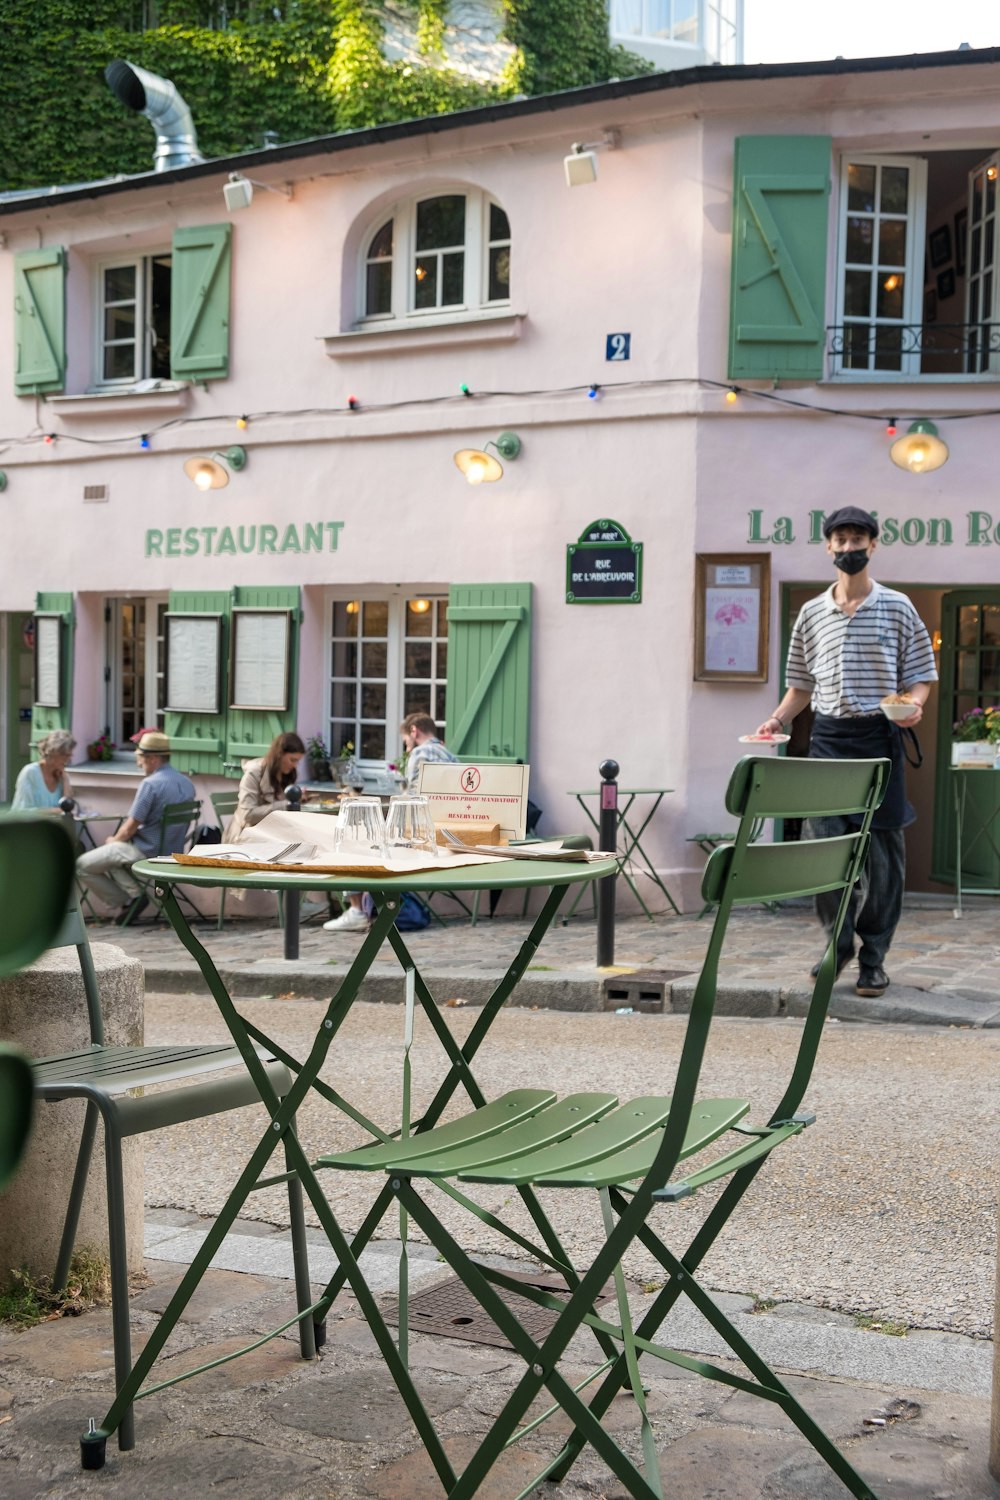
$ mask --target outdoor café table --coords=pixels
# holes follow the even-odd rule
[[[653,913],[649,910],[632,877],[633,873],[648,876],[661,891],[676,915],[680,915],[680,910],[639,841],[656,813],[664,796],[672,792],[673,788],[643,788],[633,789],[619,788],[619,797],[627,800],[619,803],[617,810],[618,827],[623,841],[623,847],[619,854],[621,872],[647,917],[653,921]],[[575,797],[596,831],[600,831],[599,822],[588,804],[587,798],[599,799],[600,790],[587,790],[568,793]],[[633,815],[633,822],[638,822],[636,829],[629,820],[629,812],[638,797],[649,797],[653,799],[644,817],[638,823],[639,812]],[[582,894],[579,890],[567,914],[567,918],[572,915]]]
[[[405,1326],[394,1341],[357,1261],[395,1198],[387,1181],[352,1239],[341,1226],[290,1124],[310,1090],[325,1098],[333,1113],[347,1116],[383,1142],[433,1127],[460,1087],[476,1108],[486,1102],[471,1065],[499,1012],[527,968],[569,889],[614,874],[615,861],[491,860],[396,876],[272,868],[245,869],[195,865],[165,857],[137,862],[135,873],[155,882],[156,894],[178,938],[195,960],[272,1118],[254,1151],[236,1178],[231,1192],[100,1426],[80,1437],[85,1468],[102,1466],[105,1446],[133,1402],[210,1366],[141,1388],[177,1322],[253,1188],[287,1180],[284,1174],[260,1179],[269,1159],[283,1145],[338,1259],[338,1269],[318,1301],[249,1347],[256,1347],[309,1315],[315,1319],[318,1346],[325,1342],[325,1315],[347,1281],[371,1329],[388,1369],[412,1415],[421,1406],[407,1368]],[[293,891],[320,890],[336,893],[357,887],[360,877],[375,902],[376,916],[349,969],[320,1016],[308,1055],[300,1061],[241,1014],[208,954],[191,929],[173,891],[176,885]],[[456,1042],[394,921],[404,891],[426,895],[504,888],[546,888],[544,906],[476,1020],[463,1046]],[[390,943],[405,978],[406,1013],[401,1120],[376,1125],[318,1076],[385,940]],[[423,1010],[450,1064],[429,1106],[417,1122],[409,1123],[409,1045],[415,1004]],[[290,1068],[296,1080],[285,1099],[278,1101],[254,1045],[259,1043]],[[405,1306],[405,1260],[401,1258],[401,1306]]]

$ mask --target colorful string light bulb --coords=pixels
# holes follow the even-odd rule
[[[725,400],[727,404],[731,405],[735,404],[738,398],[738,392],[735,387],[731,387],[726,391]]]
[[[461,394],[465,397],[472,397],[472,392],[467,382],[461,382],[459,389]]]
[[[43,442],[48,446],[52,446],[55,441],[55,434],[47,433],[43,437]]]
[[[347,405],[349,409],[353,411],[357,410],[359,406],[359,402],[356,396],[352,395],[348,395],[347,400]]]
[[[240,416],[236,420],[237,429],[244,430],[249,426],[249,419],[245,414]]]
[[[151,447],[149,435],[147,433],[140,434],[139,443],[141,449],[147,450]]]
[[[601,390],[599,385],[595,384],[591,384],[588,389],[587,395],[589,400],[596,400],[600,398]]]
[[[895,417],[890,417],[885,430],[887,435],[891,437],[895,437],[897,433],[897,423]]]

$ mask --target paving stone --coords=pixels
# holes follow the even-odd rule
[[[423,1449],[416,1449],[401,1460],[386,1467],[373,1476],[372,1496],[377,1500],[441,1500],[442,1484]],[[476,1500],[510,1500],[511,1494],[519,1494],[544,1461],[537,1453],[523,1448],[513,1448],[503,1454],[492,1471],[476,1491]],[[456,1437],[445,1441],[443,1445],[447,1457],[457,1472],[461,1472],[474,1456],[478,1443],[470,1437]]]
[[[267,1406],[268,1416],[283,1426],[301,1429],[321,1437],[363,1444],[411,1429],[411,1421],[408,1411],[389,1375],[382,1366],[348,1373],[321,1373],[321,1378],[276,1396]],[[467,1392],[465,1384],[457,1381],[429,1383],[417,1380],[415,1384],[421,1400],[432,1417],[438,1417],[460,1405]]]
[[[244,1307],[284,1284],[269,1278],[221,1271],[209,1268],[179,1318],[184,1322],[200,1322],[224,1315],[230,1309]],[[130,1304],[133,1309],[162,1313],[183,1277],[170,1264],[168,1276],[132,1299]]]

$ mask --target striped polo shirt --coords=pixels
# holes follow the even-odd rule
[[[787,686],[811,691],[813,711],[842,719],[877,714],[882,697],[906,690],[918,683],[938,680],[931,643],[923,623],[908,596],[872,581],[870,593],[852,616],[845,614],[834,601],[834,586],[802,607],[795,624],[789,649],[786,677]]]

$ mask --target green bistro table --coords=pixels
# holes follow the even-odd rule
[[[476,1108],[487,1102],[471,1066],[497,1015],[517,985],[568,892],[616,872],[616,862],[484,861],[462,867],[393,877],[204,867],[158,859],[137,862],[136,874],[154,881],[157,895],[178,938],[195,960],[272,1118],[243,1169],[234,1163],[235,1182],[230,1194],[102,1422],[80,1437],[84,1468],[103,1466],[106,1443],[134,1402],[222,1362],[218,1360],[164,1381],[143,1386],[157,1359],[253,1187],[286,1182],[288,1174],[261,1177],[272,1155],[284,1145],[291,1170],[298,1176],[337,1257],[338,1269],[318,1300],[277,1329],[255,1340],[243,1353],[280,1334],[306,1316],[314,1318],[317,1346],[324,1344],[326,1314],[344,1285],[349,1284],[418,1430],[425,1439],[423,1409],[407,1367],[407,1293],[404,1222],[401,1227],[399,1332],[393,1337],[359,1266],[359,1257],[396,1198],[388,1182],[378,1193],[360,1228],[352,1235],[340,1224],[290,1124],[306,1095],[312,1090],[326,1100],[332,1110],[362,1125],[376,1141],[387,1142],[434,1127],[457,1090],[462,1089]],[[275,891],[323,890],[334,893],[357,888],[361,879],[373,898],[377,914],[349,969],[320,1018],[308,1055],[300,1061],[240,1013],[209,955],[191,930],[174,892],[177,885]],[[458,1045],[394,922],[403,892],[464,894],[504,887],[520,889],[543,887],[549,891],[542,909],[477,1019],[464,1045]],[[402,1120],[374,1123],[318,1075],[377,955],[386,940],[391,944],[405,981],[406,1015],[403,1061]],[[430,1104],[419,1120],[409,1122],[409,1052],[416,1004],[423,1010],[450,1065]],[[255,1045],[260,1044],[291,1069],[296,1081],[283,1101],[277,1099]]]
[[[662,891],[675,915],[680,915],[680,910],[642,846],[640,840],[656,813],[665,795],[671,793],[673,788],[647,788],[631,789],[619,788],[619,797],[627,800],[619,803],[617,810],[618,825],[624,845],[618,856],[622,874],[648,919],[653,920],[654,915],[646,904],[632,875],[647,876]],[[600,790],[571,791],[595,829],[599,834],[599,822],[588,803],[588,799],[600,799]],[[641,821],[638,809],[630,823],[629,816],[632,807],[638,797],[649,797],[653,799]],[[577,894],[565,917],[573,915],[583,893],[581,889]]]

